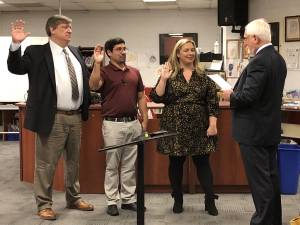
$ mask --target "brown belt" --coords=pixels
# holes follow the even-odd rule
[[[77,109],[79,110],[67,110],[69,111],[61,110],[57,110],[56,113],[61,114],[67,115],[71,115],[80,114],[81,112],[81,110]]]

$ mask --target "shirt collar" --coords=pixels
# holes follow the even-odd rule
[[[115,65],[110,62],[109,61],[109,65],[113,70],[118,71],[125,71],[129,69],[127,65],[125,63],[125,69],[123,70],[115,66]]]
[[[53,54],[58,55],[63,53],[63,48],[51,40],[49,40],[50,47]],[[65,48],[68,52],[68,47],[66,47]]]
[[[258,53],[258,52],[262,50],[264,48],[268,46],[271,46],[272,44],[273,43],[269,43],[262,45],[256,52],[257,55]]]

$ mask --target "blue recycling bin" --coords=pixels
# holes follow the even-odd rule
[[[296,144],[280,144],[279,146],[278,159],[279,173],[280,177],[281,193],[284,194],[295,194],[297,193],[298,185],[299,171],[300,159],[300,146]]]
[[[7,134],[7,141],[18,141],[19,139],[19,134],[17,133],[10,133],[12,134]]]

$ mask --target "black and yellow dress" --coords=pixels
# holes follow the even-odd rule
[[[209,116],[213,116],[217,117],[219,110],[219,106],[216,87],[213,81],[204,74],[198,74],[194,70],[189,82],[186,81],[181,70],[176,76],[167,80],[164,96],[158,96],[154,87],[149,95],[153,101],[157,103],[164,103],[165,105],[160,121],[161,129],[170,131],[174,131],[178,133],[177,136],[173,138],[161,139],[158,144],[158,150],[159,152],[173,156],[183,156],[207,154],[216,150],[216,137],[207,137],[207,131],[209,124]]]

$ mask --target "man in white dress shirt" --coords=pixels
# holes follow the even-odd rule
[[[56,215],[52,208],[52,190],[53,180],[57,163],[62,153],[64,157],[66,201],[68,208],[77,209],[87,211],[92,211],[94,206],[82,200],[80,196],[79,175],[80,142],[81,122],[88,119],[88,109],[90,100],[88,83],[89,73],[86,67],[78,49],[68,45],[71,39],[72,28],[71,25],[72,20],[66,16],[58,15],[54,15],[47,20],[46,27],[46,31],[50,41],[44,45],[32,45],[26,48],[23,57],[21,54],[21,42],[30,34],[25,29],[25,22],[22,20],[17,20],[11,24],[11,30],[12,42],[7,63],[10,72],[21,75],[28,74],[29,82],[28,96],[26,106],[26,114],[24,127],[36,133],[35,173],[34,176],[34,189],[38,212],[40,218],[48,220],[56,220]]]

